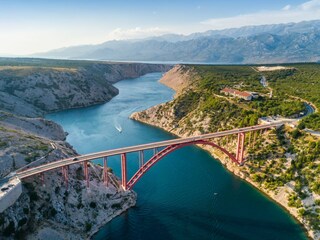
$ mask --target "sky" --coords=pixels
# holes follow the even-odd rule
[[[169,33],[186,34],[210,30],[255,25],[283,23],[320,19],[320,0],[206,0],[160,0],[46,0],[0,0],[0,56],[19,56],[46,51],[58,48],[86,44],[97,44],[110,40],[135,39],[153,36],[157,36]]]

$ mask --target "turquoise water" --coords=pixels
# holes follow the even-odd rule
[[[305,233],[300,225],[281,208],[248,184],[226,171],[220,163],[212,158],[208,153],[195,147],[186,147],[170,154],[158,163],[140,179],[134,188],[138,195],[137,205],[113,220],[102,228],[92,239],[98,240],[103,239],[130,239],[134,240],[165,239],[231,239],[276,239],[283,240],[306,239]],[[114,85],[120,90],[120,94],[107,103],[102,105],[81,109],[70,110],[49,115],[46,117],[61,124],[69,134],[67,139],[80,154],[139,144],[170,139],[175,137],[159,129],[130,120],[128,116],[133,112],[148,108],[153,105],[172,99],[174,92],[156,81],[162,76],[159,72],[134,79],[122,81]],[[128,154],[128,170],[130,177],[138,168],[138,154]],[[108,162],[116,174],[120,177],[120,157],[112,157]],[[116,128],[122,128],[121,134]],[[147,156],[151,157],[151,152],[147,152]]]

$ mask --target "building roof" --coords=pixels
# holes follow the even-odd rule
[[[221,90],[222,92],[227,93],[238,96],[243,97],[248,97],[252,96],[252,94],[248,92],[243,91],[245,92],[243,92],[235,89],[227,88],[223,88],[225,89]]]

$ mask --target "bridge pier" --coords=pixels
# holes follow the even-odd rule
[[[87,189],[89,187],[89,183],[88,168],[88,161],[84,161],[83,164],[84,169],[84,173]]]
[[[108,176],[107,161],[107,157],[104,157],[103,162],[103,177],[104,183],[107,187],[108,185]]]
[[[252,146],[254,146],[254,145],[256,142],[256,138],[258,133],[256,132],[258,131],[254,131],[253,134],[253,139],[254,137]]]
[[[127,153],[122,153],[121,156],[121,167],[122,179],[121,177],[122,182],[122,186],[124,190],[127,190],[127,164],[126,159],[127,161],[126,154]]]
[[[243,164],[244,147],[245,135],[245,133],[238,133],[238,137],[237,148],[236,156],[237,162],[238,162],[240,166],[241,165]]]
[[[156,148],[154,148],[153,151],[153,155],[156,155],[158,153],[158,149]]]
[[[68,189],[68,166],[63,166],[62,169],[63,176],[66,184],[66,189]]]
[[[141,150],[139,152],[139,168],[141,168],[143,166],[144,162],[144,152],[145,151]]]
[[[42,173],[40,174],[41,182],[42,186],[45,186],[44,179],[44,173]]]

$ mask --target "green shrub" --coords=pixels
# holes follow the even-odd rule
[[[40,198],[39,197],[36,192],[33,191],[29,193],[30,199],[32,201],[36,201]]]
[[[92,226],[92,224],[88,222],[86,222],[85,225],[85,231],[88,232],[91,230]]]
[[[121,204],[119,203],[114,203],[116,204],[112,204],[111,208],[117,209],[121,209]]]
[[[29,208],[23,208],[24,215],[25,213],[26,215],[29,214]]]
[[[90,202],[89,206],[92,208],[96,208],[97,204],[94,202]]]
[[[300,131],[298,130],[300,129],[296,129],[291,132],[293,133],[291,133],[293,138],[296,139],[300,137],[302,135]]]
[[[27,222],[27,218],[21,218],[23,219],[19,220],[18,225],[20,227],[26,224]]]
[[[302,207],[302,203],[300,199],[298,197],[296,193],[292,193],[294,194],[289,195],[288,200],[288,205],[291,207],[299,208]]]
[[[52,218],[53,217],[57,214],[57,210],[56,209],[52,207],[49,212],[49,214]]]
[[[8,237],[9,236],[15,233],[15,226],[13,221],[10,221],[9,225],[4,229],[3,234],[3,235]]]

